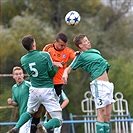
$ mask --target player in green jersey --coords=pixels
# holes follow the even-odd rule
[[[113,98],[113,93],[114,87],[113,83],[110,83],[108,77],[107,73],[110,67],[110,66],[107,61],[103,58],[98,50],[94,49],[91,48],[91,44],[87,37],[85,35],[81,34],[79,35],[78,35],[73,39],[74,43],[81,51],[81,52],[74,60],[65,70],[62,78],[65,84],[67,84],[68,74],[72,71],[70,70],[75,70],[80,67],[84,70],[88,72],[92,79],[92,81],[90,84],[91,91],[93,96],[94,96],[96,109],[97,109],[97,114],[98,114],[97,118],[96,127],[97,133],[109,133],[110,131],[110,117],[112,109],[112,103],[116,102],[115,101]]]
[[[29,92],[30,82],[29,82],[25,80],[24,81],[24,76],[23,71],[21,67],[14,67],[13,70],[13,78],[14,78],[16,82],[17,83],[13,85],[12,90],[12,98],[8,98],[7,100],[8,104],[13,106],[15,107],[19,107],[19,116],[21,116],[21,114],[25,113],[27,109],[27,103],[29,95]],[[30,128],[29,128],[31,124],[31,120],[28,121],[20,128],[19,133],[21,133],[25,132],[30,133]]]
[[[15,127],[8,132],[9,133],[16,133],[20,127],[32,117],[38,110],[41,104],[44,106],[52,118],[48,122],[43,125],[39,124],[37,126],[39,130],[43,133],[46,133],[48,128],[49,129],[55,128],[61,126],[62,122],[62,110],[58,101],[57,100],[55,93],[53,81],[52,79],[56,73],[55,69],[54,69],[52,60],[49,54],[49,53],[36,50],[36,43],[34,37],[31,35],[27,35],[22,38],[22,44],[24,48],[29,52],[21,58],[21,62],[22,66],[29,76],[31,84],[29,97],[28,101],[28,105],[27,112],[21,115],[21,116]]]
[[[12,98],[8,98],[7,100],[8,104],[19,108],[19,116],[20,116],[24,113],[25,113],[27,109],[27,105],[29,94],[29,88],[31,85],[29,81],[24,80],[24,76],[23,69],[21,67],[17,66],[16,65],[13,69],[13,78],[16,82],[17,83],[12,86]],[[31,122],[32,124],[34,120],[34,124],[37,125],[39,123],[40,119],[41,118],[33,118],[28,121],[20,128],[19,133],[24,133],[24,132],[28,133],[32,132],[30,133],[35,133],[36,131],[37,130],[33,127],[31,127]]]

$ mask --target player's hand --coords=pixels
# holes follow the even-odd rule
[[[67,84],[67,77],[62,77],[63,83],[66,84]]]
[[[68,76],[68,74],[67,73],[63,73],[62,79],[64,84],[67,84]]]
[[[12,105],[10,104],[12,104],[12,99],[10,98],[7,99],[8,104]]]
[[[79,51],[75,51],[75,56],[79,55],[81,52]]]
[[[63,76],[62,74],[62,79],[64,84],[67,84],[68,76],[69,72],[70,73],[72,69],[69,65],[64,71]]]

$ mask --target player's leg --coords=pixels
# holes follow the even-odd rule
[[[22,114],[19,119],[19,120],[15,126],[14,128],[7,132],[10,133],[16,133],[23,124],[27,122],[31,117],[32,119],[32,115],[36,112],[37,112],[40,105],[40,104],[39,100],[35,97],[38,91],[38,89],[33,89],[35,88],[30,87],[30,94],[29,95],[27,107],[28,107],[27,110],[27,112]]]
[[[57,96],[58,97],[55,93],[54,89],[52,88],[48,88],[50,89],[45,89],[45,92],[42,93],[42,98],[46,97],[44,98],[47,100],[42,99],[42,103],[45,107],[45,108],[49,114],[50,114],[51,118],[48,122],[44,123],[43,126],[44,126],[46,130],[51,129],[58,127],[62,124],[62,110],[58,101],[58,100]],[[38,129],[39,127],[41,131],[41,125],[39,124],[38,125]]]
[[[104,131],[105,133],[109,133],[110,131],[110,121],[112,109],[112,104],[110,104],[106,106],[106,115],[104,123]]]
[[[108,82],[107,84],[106,81],[104,84],[109,87],[108,88],[110,91],[110,93],[105,94],[108,96],[106,98],[109,104],[107,105],[106,106],[106,115],[104,123],[104,132],[106,133],[110,133],[110,128],[111,130],[110,126],[110,122],[112,109],[112,103],[116,102],[115,101],[113,98],[113,95],[114,87],[113,83]]]
[[[27,112],[22,114],[20,117],[20,118],[15,127],[15,128],[19,128],[26,122],[31,118],[33,117],[33,116],[38,110],[40,106],[40,102],[39,101],[37,97],[36,99],[36,95],[38,91],[36,91],[38,90],[31,87],[30,88],[30,93],[27,105],[28,109],[27,107]]]
[[[61,92],[63,88],[63,86],[62,88],[63,84],[56,84],[55,86],[54,84],[55,93],[56,93],[58,97],[55,98],[59,101],[60,101],[60,98]],[[48,121],[52,118],[51,117],[47,111],[46,109],[45,117],[47,117],[47,121]]]
[[[45,115],[44,116],[44,123],[48,122],[51,118],[50,114],[46,111]]]
[[[20,127],[19,132],[20,133],[32,133],[30,131],[31,123],[32,119],[30,119],[30,120],[25,123],[25,124]]]
[[[105,99],[102,99],[101,94],[102,91],[103,93],[102,89],[103,91],[102,84],[101,86],[97,80],[95,80],[90,83],[91,91],[91,92],[93,96],[95,101],[95,105],[97,110],[97,115],[96,128],[96,132],[99,133],[104,133],[104,118],[106,114],[106,110],[105,112],[106,109],[104,104],[103,106],[103,100]]]
[[[37,124],[40,122],[40,118],[37,118],[33,117],[32,120],[32,122],[30,126],[31,127],[30,130],[31,133],[36,133],[37,128]]]
[[[96,107],[98,110],[98,114],[97,118],[96,127],[98,133],[102,133],[104,132],[100,132],[100,130],[102,131],[104,129],[104,125],[108,126],[107,125],[106,118],[106,114],[110,120],[111,109],[112,110],[109,105],[108,109],[107,107],[106,109],[106,106],[111,104],[111,103],[115,102],[113,98],[113,84],[109,82],[105,81],[95,80],[90,83],[92,95],[94,96],[95,103]],[[105,113],[108,112],[107,114]],[[107,111],[105,110],[107,109]]]
[[[27,113],[24,113],[21,115],[19,120],[15,126],[15,127],[8,131],[7,133],[17,133],[18,132],[20,127],[23,125],[32,117],[30,113],[26,112]]]
[[[96,125],[97,133],[109,133],[110,131],[110,120],[112,108],[112,104],[111,104],[107,105],[107,106],[103,108],[99,108],[98,111],[98,113]]]
[[[47,128],[45,129],[50,129],[58,127],[60,127],[62,123],[62,112],[60,111],[52,111],[54,112],[49,112],[49,113],[52,118],[46,123],[43,125]]]
[[[61,128],[62,126],[59,127],[54,129],[54,133],[61,133]]]
[[[104,119],[106,115],[106,107],[101,107],[103,108],[98,108],[97,111],[97,115],[96,128],[97,133],[104,133]]]
[[[50,112],[50,116],[52,117],[49,121],[44,123],[43,125],[39,124],[38,123],[37,127],[39,130],[39,131],[43,133],[44,130],[44,133],[48,131],[49,129],[53,129],[57,127],[60,127],[62,123],[62,112],[60,111],[52,111],[54,112]]]
[[[47,123],[51,118],[51,117],[47,111],[46,112],[44,116],[44,123]],[[49,129],[48,128],[47,133],[54,133],[54,129]]]
[[[42,112],[44,108],[43,105],[40,105],[39,109],[38,110],[34,115],[32,119],[30,132],[32,133],[36,133],[37,128],[37,124],[39,124],[40,120],[41,115],[42,117]]]

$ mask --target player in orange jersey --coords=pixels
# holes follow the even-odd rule
[[[49,44],[44,47],[43,50],[44,51],[49,52],[51,57],[53,61],[55,66],[58,67],[58,70],[56,74],[53,79],[54,83],[54,87],[57,95],[60,96],[63,84],[62,77],[64,71],[67,66],[67,63],[69,59],[72,60],[75,58],[75,54],[74,50],[68,47],[67,46],[67,40],[68,40],[66,35],[63,33],[59,33],[56,38],[54,42],[54,43]]]

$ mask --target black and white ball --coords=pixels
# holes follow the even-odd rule
[[[76,11],[71,11],[67,13],[65,17],[65,20],[67,24],[73,26],[77,25],[80,21],[81,19],[80,14]]]

